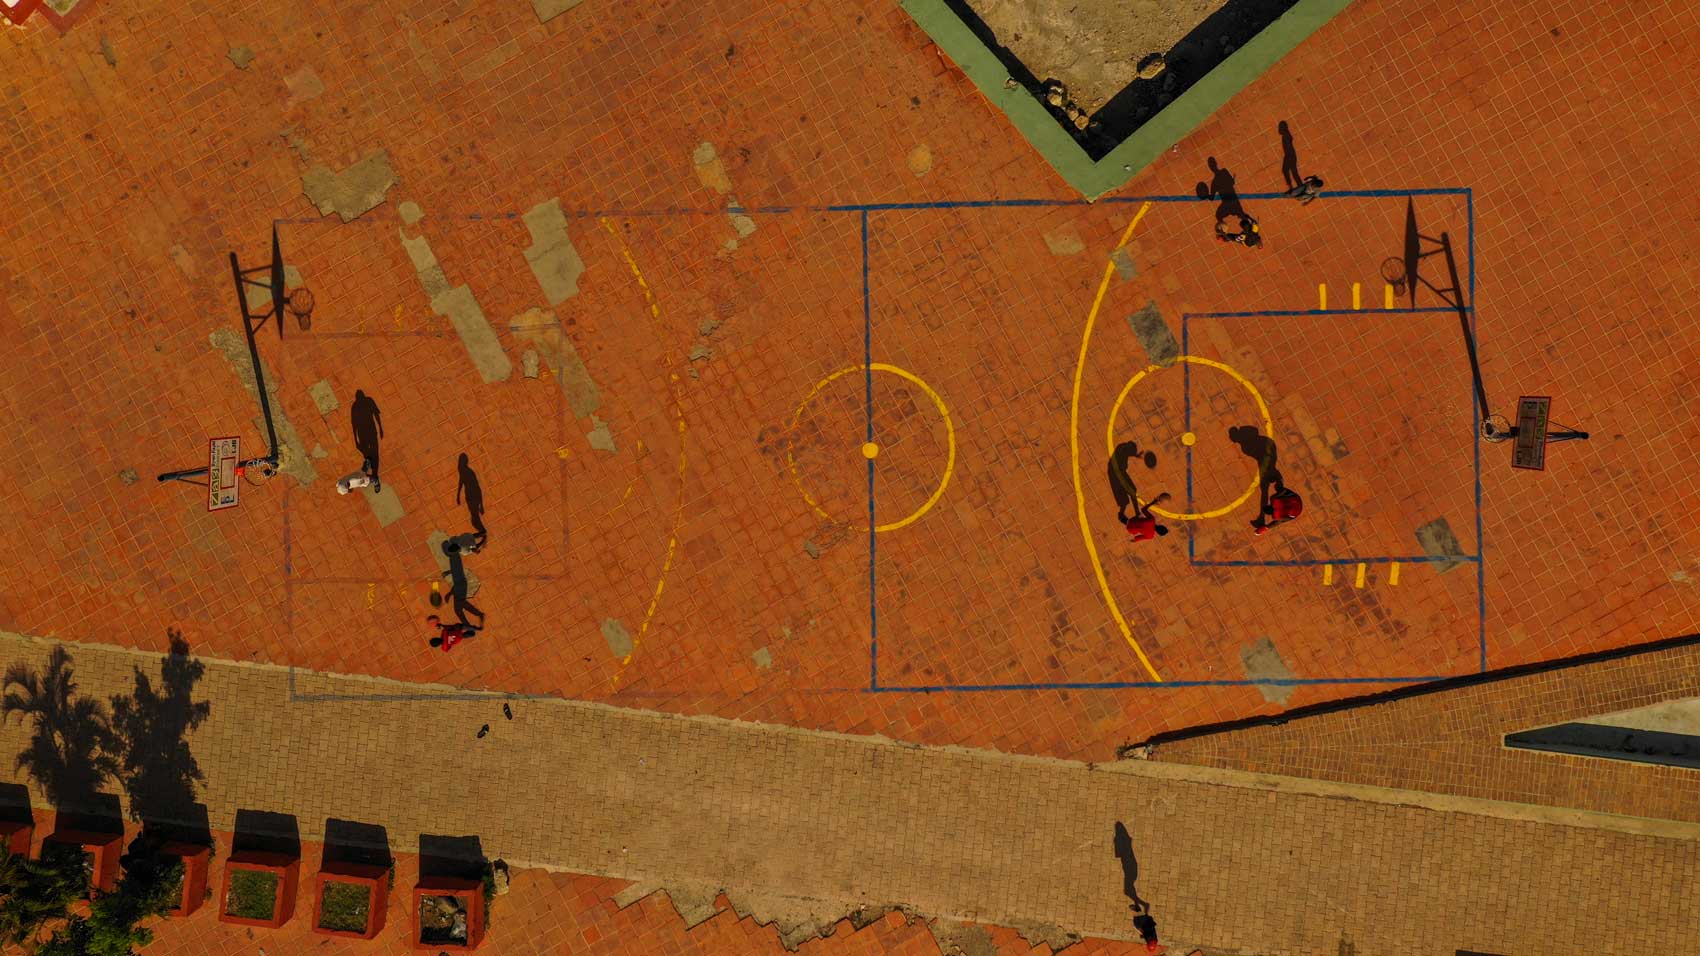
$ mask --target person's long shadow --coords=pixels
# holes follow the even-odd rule
[[[1261,521],[1269,502],[1270,490],[1283,486],[1283,479],[1278,467],[1278,448],[1272,438],[1262,435],[1255,425],[1241,425],[1228,428],[1228,437],[1246,455],[1258,463],[1260,496],[1258,515]]]
[[[469,454],[462,452],[458,459],[458,479],[456,495],[456,503],[460,503],[463,493],[470,520],[481,541],[487,538],[488,533],[483,521],[483,516],[485,508],[483,492],[477,474],[469,464]]]
[[[355,446],[365,460],[369,476],[376,481],[378,477],[380,445],[383,434],[381,412],[376,402],[362,390],[357,390],[350,408],[351,426]]]
[[[464,564],[462,550],[456,540],[452,539],[442,543],[442,550],[449,563],[449,569],[445,574],[450,580],[449,598],[454,612],[461,624],[473,624],[467,617],[468,611],[480,618],[476,626],[481,630],[484,628],[485,614],[468,600],[469,585]]]
[[[1219,165],[1216,157],[1207,157],[1207,164],[1213,176],[1208,183],[1200,183],[1198,193],[1201,199],[1219,199],[1219,204],[1216,210],[1216,220],[1218,225],[1231,217],[1250,219],[1237,193],[1234,176],[1227,168]]]
[[[133,694],[111,697],[112,727],[121,752],[120,779],[130,800],[130,818],[150,823],[182,824],[195,818],[197,787],[205,778],[189,746],[188,735],[210,717],[211,701],[194,699],[195,686],[205,675],[205,664],[190,656],[190,647],[177,630],[168,631],[170,651],[161,661],[159,687],[139,667],[135,668]]]
[[[1137,910],[1144,910],[1149,906],[1137,894],[1138,862],[1133,847],[1130,833],[1122,822],[1118,821],[1115,825],[1113,843],[1114,852],[1120,863],[1123,874],[1123,893],[1130,901],[1131,906]]]
[[[1285,184],[1289,190],[1298,188],[1303,182],[1303,178],[1300,174],[1294,140],[1288,121],[1282,119],[1277,126],[1282,146],[1282,173]]]

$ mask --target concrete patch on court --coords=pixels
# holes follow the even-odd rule
[[[181,244],[175,244],[168,251],[169,256],[173,262],[185,276],[192,276],[196,274],[197,269],[194,261]]]
[[[773,656],[771,651],[768,647],[763,646],[752,653],[751,657],[757,668],[765,670],[771,668],[773,663]]]
[[[339,408],[339,402],[328,380],[321,380],[309,386],[307,390],[315,405],[322,417],[327,417]]]
[[[1146,306],[1128,317],[1127,321],[1132,332],[1145,350],[1149,364],[1163,366],[1172,365],[1180,354],[1180,347],[1154,301],[1148,301]]]
[[[940,918],[929,922],[928,926],[938,946],[941,956],[999,956],[999,949],[989,930],[983,927]]]
[[[539,204],[526,212],[522,218],[532,238],[532,245],[523,252],[525,258],[551,306],[557,305],[578,293],[578,281],[585,269],[584,262],[568,236],[567,223],[559,199],[555,198]]]
[[[329,452],[321,445],[316,443],[310,453],[314,459],[321,460],[329,456]]]
[[[291,108],[305,101],[316,98],[326,92],[326,87],[309,65],[285,77],[285,83],[290,95],[285,108]]]
[[[927,144],[920,144],[910,151],[906,159],[906,163],[912,174],[918,178],[927,175],[933,167],[933,157],[930,148]]]
[[[334,172],[322,164],[314,165],[301,177],[303,193],[323,215],[337,214],[345,224],[383,203],[388,190],[399,182],[390,165],[387,151],[378,150],[339,172]]]
[[[1079,254],[1085,250],[1085,244],[1072,226],[1064,225],[1046,233],[1042,237],[1047,247],[1053,255],[1062,256],[1069,256]]]
[[[450,570],[449,558],[442,550],[442,545],[451,539],[451,536],[439,530],[433,530],[427,537],[426,541],[428,549],[438,567],[439,579],[443,581],[442,592],[445,596],[444,608],[447,608],[448,579],[441,576]],[[463,556],[462,566],[467,580],[467,598],[472,598],[478,593],[481,583]]]
[[[1267,701],[1284,705],[1295,689],[1295,685],[1264,682],[1294,680],[1293,674],[1270,639],[1266,637],[1241,648],[1241,656],[1247,679],[1254,681],[1257,688]]]
[[[731,183],[713,143],[705,141],[693,149],[692,158],[694,170],[699,182],[721,195],[725,195],[731,192]]]
[[[585,435],[591,448],[604,452],[613,453],[618,451],[609,424],[593,414],[590,418],[593,428]]]
[[[536,379],[540,376],[541,368],[541,361],[539,353],[534,347],[523,352],[521,365],[522,375],[528,379]]]
[[[1461,557],[1464,553],[1457,538],[1446,519],[1442,517],[1433,520],[1417,528],[1415,534],[1420,545],[1426,554],[1436,557]],[[1443,573],[1457,567],[1464,562],[1460,561],[1444,561],[1433,564],[1437,571]]]
[[[421,207],[414,201],[408,200],[400,203],[398,207],[398,216],[404,224],[410,226],[415,225],[424,218],[424,213]]]
[[[391,482],[383,481],[380,491],[374,492],[370,485],[361,490],[380,526],[387,527],[404,517],[406,512]]]
[[[1119,278],[1123,280],[1131,280],[1137,276],[1137,268],[1128,249],[1124,247],[1116,249],[1111,255],[1110,259]]]
[[[773,926],[779,934],[780,942],[787,951],[794,952],[806,941],[831,936],[838,922],[862,907],[841,903],[793,898],[727,889],[726,896],[734,911],[740,919],[753,918],[758,926]]]
[[[616,659],[623,660],[632,653],[634,646],[631,636],[623,624],[618,619],[608,618],[603,621],[600,628],[602,634],[611,652]]]
[[[589,417],[601,407],[599,389],[569,338],[563,333],[553,313],[539,309],[533,309],[510,320],[510,330],[517,339],[536,348],[556,374],[573,416],[577,418]]]
[[[286,414],[277,391],[275,370],[266,369],[262,360],[262,373],[266,379],[268,395],[279,443],[279,471],[306,486],[316,480],[318,475],[295,427]],[[256,408],[259,404],[259,393],[255,381],[251,358],[244,335],[228,327],[220,327],[209,334],[209,343],[227,362],[243,387],[253,398]],[[257,419],[258,435],[265,436],[265,424],[263,416]],[[265,448],[253,451],[243,450],[244,457],[253,457],[266,452]]]
[[[236,68],[240,70],[246,70],[256,56],[251,49],[245,46],[238,45],[228,48],[227,56]]]
[[[423,289],[429,297],[433,313],[448,320],[455,330],[484,383],[504,382],[511,377],[512,363],[472,292],[465,285],[451,287],[447,277],[425,237],[411,238],[401,231],[400,238]]]
[[[534,11],[540,22],[546,23],[558,16],[578,6],[584,0],[531,0]]]
[[[742,206],[735,197],[729,197],[728,210],[728,218],[739,240],[745,239],[754,234],[757,228],[755,221],[745,213]]]

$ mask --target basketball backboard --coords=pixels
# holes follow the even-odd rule
[[[209,492],[208,511],[215,511],[238,506],[239,501],[240,478],[237,472],[240,459],[240,441],[238,437],[209,438],[209,459],[208,486]]]
[[[1544,470],[1551,401],[1550,396],[1521,396],[1518,401],[1513,454],[1513,467],[1532,470]]]

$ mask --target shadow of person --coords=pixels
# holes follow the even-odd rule
[[[456,494],[456,504],[461,503],[463,492],[470,520],[480,539],[480,547],[489,534],[483,522],[484,502],[483,492],[477,475],[469,463],[469,455],[463,452],[459,456],[457,465],[458,471],[458,480]]]
[[[1138,877],[1138,862],[1133,848],[1131,835],[1122,822],[1117,821],[1114,827],[1113,850],[1120,863],[1123,875],[1123,893],[1130,901],[1130,907],[1141,912],[1149,907],[1138,895],[1136,885]]]
[[[1246,455],[1258,463],[1259,499],[1259,513],[1254,525],[1260,524],[1269,509],[1269,497],[1272,490],[1279,490],[1284,487],[1282,476],[1278,468],[1278,449],[1272,438],[1262,435],[1255,425],[1241,425],[1228,428],[1228,437]]]
[[[376,402],[362,390],[357,390],[350,408],[351,426],[355,446],[365,460],[362,468],[373,479],[374,491],[378,490],[380,442],[383,436],[381,412]]]
[[[140,666],[134,669],[132,694],[111,697],[112,725],[123,754],[120,777],[130,801],[130,817],[152,824],[184,822],[193,813],[197,787],[205,778],[188,744],[188,735],[210,716],[211,702],[193,700],[195,685],[204,677],[205,665],[190,656],[190,648],[179,631],[169,630],[170,652],[160,661],[160,682],[157,688]]]
[[[1141,455],[1136,441],[1127,441],[1118,444],[1113,451],[1108,468],[1108,476],[1114,498],[1118,507],[1118,521],[1124,525],[1128,522],[1127,507],[1137,502],[1136,484],[1127,470],[1130,463],[1136,457],[1141,458],[1148,469],[1156,468],[1157,458],[1155,452],[1148,450]]]
[[[1278,131],[1282,146],[1282,174],[1287,189],[1297,189],[1303,182],[1303,178],[1300,174],[1295,144],[1289,124],[1285,119],[1278,123]]]
[[[449,598],[452,608],[461,624],[472,626],[466,615],[470,612],[479,618],[477,626],[480,631],[484,629],[485,614],[468,600],[468,581],[464,565],[462,547],[453,539],[443,542],[441,548],[449,563],[449,570],[443,574],[450,579]]]
[[[1247,215],[1236,189],[1235,179],[1230,170],[1218,164],[1216,157],[1207,157],[1207,165],[1213,175],[1208,184],[1206,197],[1220,200],[1216,213],[1216,219],[1219,224],[1230,217],[1243,217]]]

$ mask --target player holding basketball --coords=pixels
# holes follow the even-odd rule
[[[1118,506],[1118,522],[1124,525],[1133,540],[1150,540],[1168,533],[1168,528],[1158,524],[1150,511],[1151,506],[1168,499],[1169,493],[1162,493],[1150,502],[1141,503],[1135,486],[1127,467],[1135,457],[1141,458],[1149,469],[1156,466],[1156,453],[1148,451],[1141,455],[1136,442],[1128,441],[1116,445],[1109,462],[1108,473],[1113,495]],[[1131,519],[1127,514],[1130,504],[1135,511]]]

